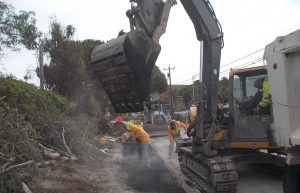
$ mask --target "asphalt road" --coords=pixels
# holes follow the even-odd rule
[[[121,168],[120,172],[125,173],[124,178],[120,178],[122,183],[126,184],[127,188],[130,192],[139,193],[147,193],[145,192],[154,193],[185,193],[182,187],[176,183],[174,179],[170,174],[165,162],[157,153],[152,146],[149,146],[149,154],[151,165],[150,169],[145,168],[142,161],[138,159],[137,153],[135,150],[131,155],[128,150],[126,155],[123,155],[123,160],[119,165]],[[131,148],[134,149],[133,145]]]
[[[283,193],[282,182],[280,178],[280,172],[278,175],[263,173],[261,170],[255,169],[246,165],[242,165],[238,167],[239,176],[238,185],[238,189],[237,193]],[[151,144],[153,148],[160,156],[165,162],[167,167],[173,174],[173,176],[177,178],[177,180],[181,185],[187,193],[196,192],[193,188],[189,189],[185,183],[185,180],[180,171],[177,159],[177,155],[174,153],[171,159],[168,159],[168,148],[169,142],[166,136],[164,137],[156,137],[151,139]]]

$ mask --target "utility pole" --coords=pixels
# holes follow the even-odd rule
[[[169,83],[170,95],[171,110],[171,116],[172,118],[174,114],[173,105],[173,100],[172,89],[171,84],[172,86],[171,81],[171,70],[174,70],[175,68],[176,67],[171,68],[169,63],[169,67],[166,69],[164,68],[163,70],[167,70],[168,72]]]

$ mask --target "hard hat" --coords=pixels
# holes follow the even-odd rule
[[[136,124],[138,123],[134,120],[130,120],[129,122],[134,122],[132,123]]]
[[[171,120],[170,123],[170,127],[176,127],[176,120]]]
[[[256,88],[261,89],[262,87],[263,81],[260,77],[260,79],[258,79],[254,81],[254,85],[252,85]]]
[[[130,121],[126,124],[126,128],[131,131],[132,130],[132,126],[136,123],[134,121]]]

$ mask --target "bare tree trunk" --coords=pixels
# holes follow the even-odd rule
[[[43,56],[43,46],[40,46],[38,50],[38,54],[39,66],[40,72],[39,70],[40,82],[40,89],[43,90],[44,88],[44,76],[43,65],[44,61]]]

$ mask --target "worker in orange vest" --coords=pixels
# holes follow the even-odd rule
[[[182,122],[174,120],[171,120],[168,128],[168,137],[170,141],[169,147],[169,151],[168,155],[170,159],[173,152],[174,147],[175,139],[178,139],[180,136],[180,129],[183,128],[185,129],[185,134],[186,132],[186,124]]]
[[[147,169],[151,167],[150,162],[148,150],[148,145],[150,141],[150,137],[148,133],[140,126],[138,125],[133,121],[129,121],[126,126],[127,129],[132,132],[132,137],[138,142],[139,146],[139,154],[140,156],[140,151],[145,167]]]

